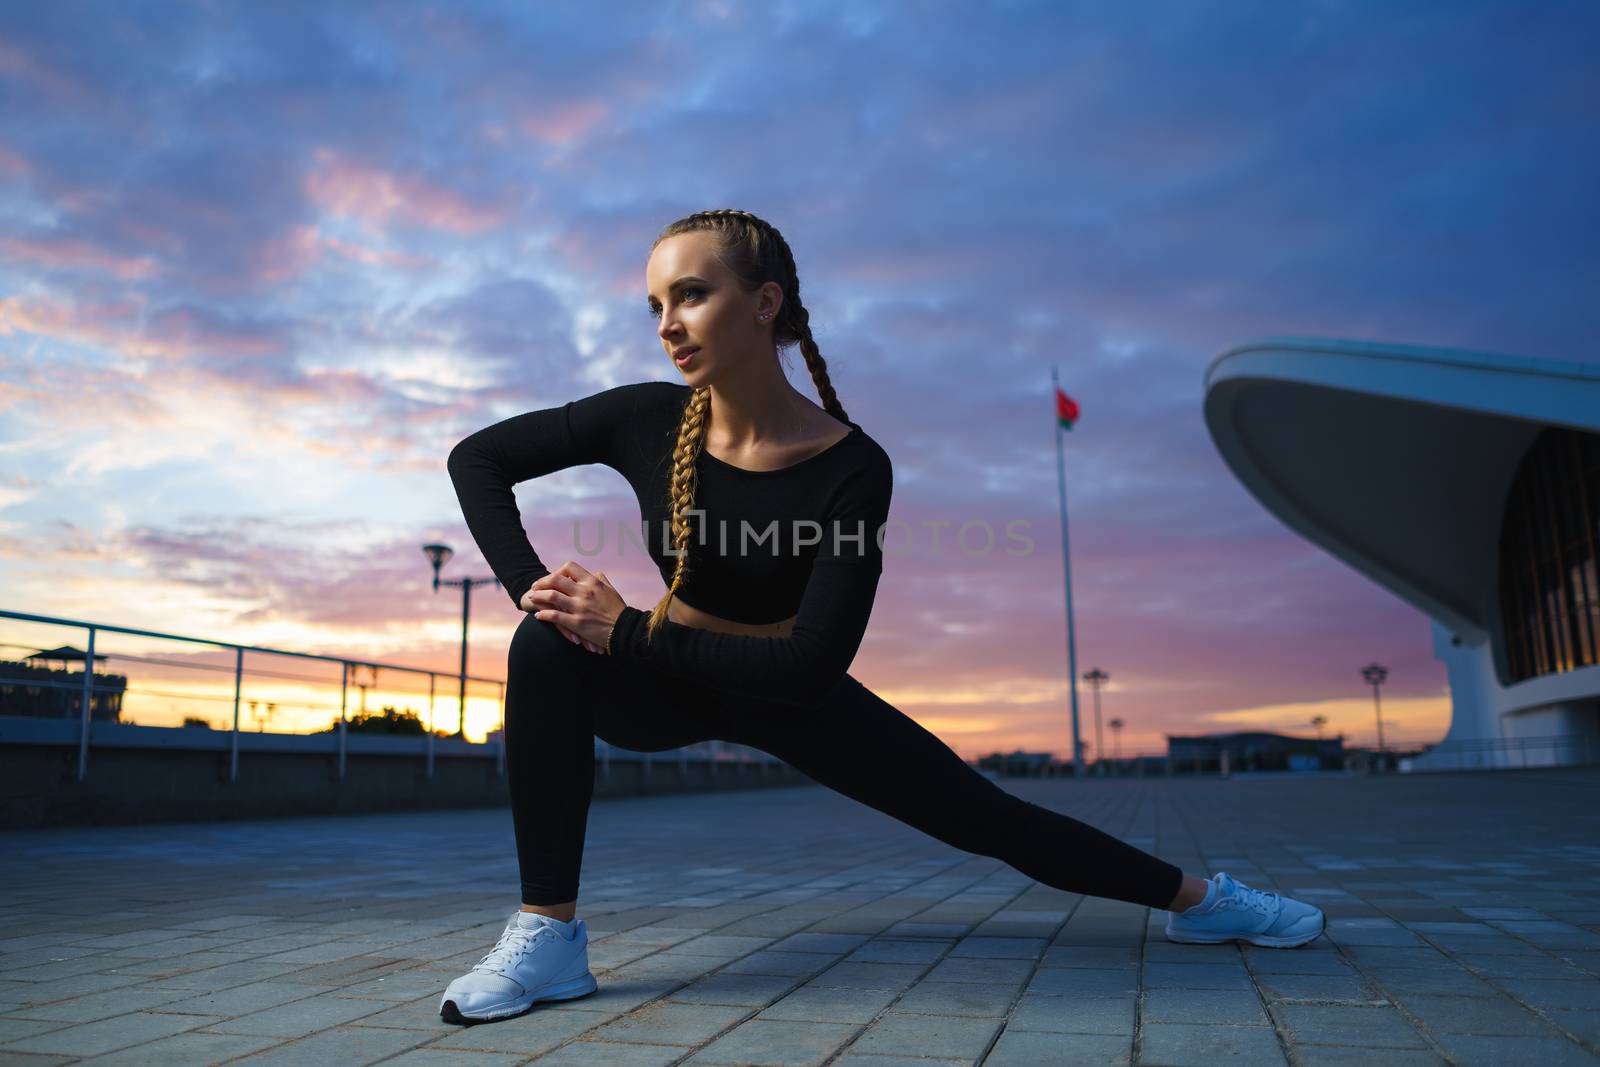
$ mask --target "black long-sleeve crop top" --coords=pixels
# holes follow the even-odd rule
[[[850,433],[826,449],[788,467],[760,472],[735,467],[700,449],[695,460],[696,478],[687,574],[678,595],[687,605],[739,623],[766,623],[797,616],[789,636],[735,635],[666,621],[646,640],[647,611],[625,606],[611,635],[611,654],[734,694],[804,703],[821,698],[847,672],[864,635],[883,566],[882,539],[892,492],[892,464],[886,452],[853,421]],[[661,380],[619,386],[558,406],[512,417],[467,436],[450,453],[447,466],[470,532],[513,604],[549,569],[530,546],[511,487],[515,483],[569,467],[601,462],[625,476],[640,503],[644,546],[669,584],[675,566],[668,508],[672,452],[690,387]]]

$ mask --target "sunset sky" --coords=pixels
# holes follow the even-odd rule
[[[453,671],[459,651],[460,593],[433,591],[421,544],[440,539],[458,550],[444,574],[486,576],[444,468],[450,447],[480,426],[630,381],[682,379],[662,351],[644,301],[644,260],[658,230],[693,210],[739,206],[776,224],[795,251],[806,306],[843,405],[895,461],[893,517],[915,530],[909,550],[889,556],[869,631],[851,673],[967,756],[1017,748],[1071,752],[1050,367],[1083,411],[1065,442],[1079,671],[1108,671],[1103,713],[1126,720],[1121,752],[1164,752],[1164,735],[1258,727],[1307,734],[1317,713],[1355,744],[1376,739],[1364,664],[1383,662],[1389,742],[1436,741],[1449,723],[1448,687],[1423,614],[1292,533],[1238,485],[1202,423],[1202,373],[1219,351],[1262,335],[1314,335],[1594,362],[1600,9],[1591,3],[750,4],[712,1],[623,4],[10,4],[0,70],[0,608]],[[637,522],[637,506],[620,474],[588,466],[520,485],[517,496],[534,545],[550,567],[577,556],[572,522]],[[494,587],[474,594],[472,672],[499,678],[518,610]],[[637,551],[598,563],[632,605],[649,609],[663,589],[654,567]],[[5,656],[82,637],[0,624]],[[962,553],[953,532],[972,519],[1003,533],[991,551]],[[1032,552],[1008,554],[1003,528],[1026,521]],[[814,393],[797,351],[784,357],[796,386]],[[1084,738],[1094,741],[1091,695],[1083,691]]]

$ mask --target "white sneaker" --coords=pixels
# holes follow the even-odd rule
[[[1325,915],[1319,908],[1273,892],[1252,888],[1239,883],[1223,871],[1212,877],[1206,900],[1182,912],[1169,912],[1165,930],[1168,941],[1205,945],[1238,940],[1265,947],[1295,947],[1313,940],[1325,931]]]
[[[590,994],[599,987],[588,966],[586,922],[575,919],[571,939],[564,937],[553,922],[541,914],[520,911],[514,913],[495,947],[466,974],[450,982],[442,997],[439,1014],[448,1022],[461,1024],[499,1019],[522,1013],[539,1001],[572,999]]]

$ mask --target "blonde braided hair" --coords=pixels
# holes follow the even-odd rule
[[[772,328],[775,347],[798,344],[826,412],[841,421],[849,421],[832,385],[825,361],[810,331],[809,314],[801,303],[798,278],[791,250],[778,229],[746,210],[722,209],[693,213],[666,226],[652,244],[651,250],[670,237],[694,231],[710,234],[719,259],[748,294],[770,281],[780,284],[784,297]],[[671,517],[671,542],[678,555],[668,590],[650,612],[646,628],[647,641],[666,618],[667,609],[687,575],[691,527],[687,515],[694,507],[696,483],[694,461],[702,446],[710,403],[710,388],[696,388],[685,405],[673,454],[668,506]]]

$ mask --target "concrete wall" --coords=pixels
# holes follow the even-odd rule
[[[487,806],[509,803],[496,746],[435,740],[432,776],[428,776],[425,738],[348,735],[341,780],[336,737],[240,733],[236,775],[231,776],[233,739],[230,732],[93,723],[85,777],[78,780],[80,724],[64,720],[0,719],[0,828],[99,825]],[[745,762],[680,751],[647,755],[613,749],[597,758],[594,796],[807,784],[813,780],[762,753],[762,762]]]

